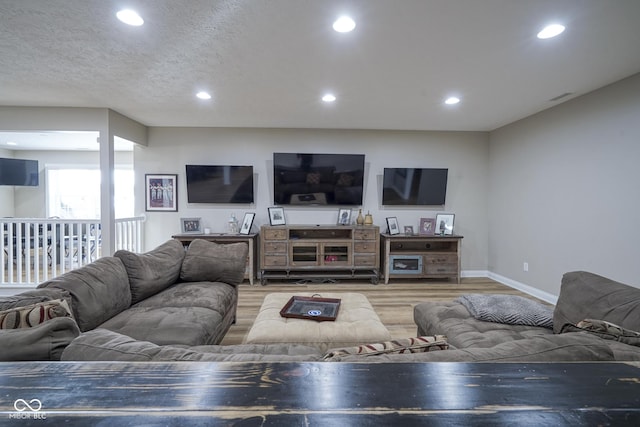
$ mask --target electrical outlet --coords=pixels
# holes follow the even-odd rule
[[[529,268],[529,266],[528,262],[524,262],[523,265],[523,270],[524,272],[528,272]]]

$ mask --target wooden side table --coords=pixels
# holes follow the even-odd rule
[[[390,278],[454,278],[460,285],[461,265],[461,243],[463,236],[457,235],[447,235],[443,236],[433,235],[398,235],[382,234],[382,256],[384,264],[384,284],[388,283]]]
[[[214,233],[208,234],[176,234],[171,237],[178,240],[186,247],[195,239],[201,239],[221,244],[225,244],[243,242],[247,243],[249,248],[247,260],[247,267],[245,273],[245,279],[249,280],[250,285],[254,285],[254,279],[256,275],[256,252],[257,246],[256,242],[258,234],[254,233],[246,235],[240,234]]]

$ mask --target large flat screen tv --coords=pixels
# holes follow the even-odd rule
[[[217,165],[186,165],[186,174],[187,198],[189,203],[249,204],[254,202],[253,166]]]
[[[364,160],[364,154],[317,154],[295,153],[274,153],[273,157],[274,173],[274,203],[280,205],[361,205],[363,200]]]
[[[382,205],[445,205],[448,174],[448,169],[420,168],[385,168],[383,179]]]
[[[9,158],[0,158],[0,185],[25,186],[39,186],[39,178],[38,161],[34,160],[30,160]]]

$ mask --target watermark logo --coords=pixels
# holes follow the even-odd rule
[[[41,412],[42,406],[42,402],[38,399],[32,399],[28,400],[22,399],[18,399],[14,401],[14,408],[16,412],[9,415],[10,419],[39,419],[43,420],[47,418],[45,412]]]
[[[42,404],[39,399],[32,399],[28,402],[23,399],[17,399],[14,403],[14,407],[16,411],[21,412],[26,411],[27,409],[33,412],[37,412],[41,410]]]

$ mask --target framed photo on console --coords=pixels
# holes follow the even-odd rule
[[[239,233],[245,235],[246,235],[250,234],[251,228],[255,217],[255,213],[245,213],[245,214]]]
[[[180,218],[181,226],[181,232],[184,234],[202,234],[201,218]]]
[[[437,214],[436,219],[436,226],[435,233],[442,235],[452,235],[454,227],[454,220],[455,214]]]
[[[269,215],[270,225],[274,226],[275,225],[285,225],[286,223],[284,213],[284,208],[280,207],[269,207],[268,209]]]
[[[387,217],[386,220],[388,228],[388,231],[390,235],[396,235],[400,233],[398,222],[396,217]]]
[[[420,221],[419,234],[422,235],[434,235],[435,230],[435,226],[436,220],[433,218],[421,218]]]
[[[337,224],[340,225],[348,225],[350,224],[351,214],[351,209],[341,208],[338,213],[338,220]]]

